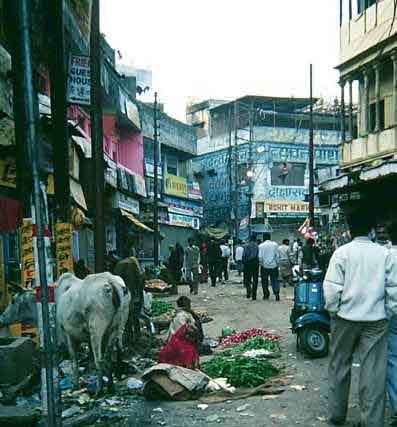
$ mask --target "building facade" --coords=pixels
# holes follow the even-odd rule
[[[341,1],[340,19],[340,58],[338,67],[340,74],[340,81],[344,115],[348,118],[346,131],[351,129],[351,107],[355,94],[358,94],[357,131],[349,135],[343,130],[340,168],[341,172],[340,176],[326,181],[321,186],[323,193],[330,195],[335,218],[342,221],[341,208],[345,211],[356,206],[359,200],[367,200],[378,222],[388,222],[394,218],[397,206],[393,198],[389,197],[394,188],[397,168],[397,38],[396,3],[392,0],[355,2],[351,0]]]
[[[194,122],[195,117],[204,118],[208,130],[198,141],[198,156],[194,161],[194,170],[200,181],[203,194],[204,206],[203,226],[213,225],[230,230],[230,234],[235,234],[238,222],[239,238],[247,238],[249,229],[260,234],[266,231],[271,231],[276,239],[295,235],[298,228],[308,215],[308,204],[306,200],[309,178],[308,162],[309,154],[309,120],[307,109],[311,102],[307,99],[279,98],[248,96],[231,103],[225,103],[211,107],[204,103],[205,111],[198,115],[194,105],[188,111],[188,121],[199,127],[199,132],[203,135],[203,128],[200,122]],[[338,165],[340,132],[338,114],[321,112],[314,115],[315,162],[316,174],[327,174]],[[316,210],[317,218],[320,222],[320,211]]]

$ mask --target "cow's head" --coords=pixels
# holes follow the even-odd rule
[[[4,312],[0,316],[0,327],[8,326],[14,323],[19,323],[37,325],[37,308],[36,304],[35,295],[33,291],[23,291],[17,293],[13,298],[10,304],[6,308]]]

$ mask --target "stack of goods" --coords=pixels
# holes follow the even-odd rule
[[[168,302],[157,298],[153,300],[151,313],[152,315],[152,319],[154,324],[158,330],[167,329],[169,326],[175,313],[173,305]]]
[[[229,384],[235,387],[239,387],[250,388],[259,386],[265,383],[268,379],[277,375],[280,371],[267,359],[270,357],[277,357],[280,351],[279,338],[278,336],[267,331],[259,329],[250,329],[245,331],[233,334],[222,339],[220,345],[220,353],[209,361],[204,363],[202,367],[204,372],[212,378],[226,378]]]
[[[203,324],[211,322],[214,319],[209,316],[207,311],[203,310],[195,310],[195,312],[198,316]]]
[[[152,279],[150,280],[146,280],[145,283],[145,291],[155,293],[163,293],[171,290],[172,286],[169,285],[165,282],[159,279]]]

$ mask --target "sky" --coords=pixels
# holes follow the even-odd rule
[[[135,67],[151,68],[153,73],[153,87],[159,94],[160,102],[164,102],[166,112],[172,116],[184,121],[186,105],[189,99],[230,99],[246,95],[309,97],[309,64],[314,63],[314,95],[332,99],[340,93],[337,84],[338,74],[334,68],[338,62],[339,33],[337,0],[129,0],[101,0],[101,30],[112,47],[120,51],[124,62],[132,62]]]

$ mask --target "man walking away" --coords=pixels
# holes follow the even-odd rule
[[[313,238],[308,238],[299,255],[299,264],[301,271],[306,270],[315,269],[313,268],[319,267],[319,252],[317,247],[315,247],[315,242]]]
[[[293,255],[292,251],[290,247],[290,243],[288,239],[284,239],[282,245],[279,246],[279,270],[283,287],[291,284],[292,274],[293,259]]]
[[[242,262],[243,260],[244,276],[244,284],[246,288],[247,296],[248,300],[252,296],[253,301],[256,299],[256,295],[258,283],[259,265],[258,253],[259,253],[258,245],[256,241],[256,236],[251,234],[250,241],[244,247],[243,255]]]
[[[187,281],[190,287],[190,294],[198,295],[199,277],[200,252],[198,247],[194,245],[194,242],[192,238],[188,238],[188,246],[185,252],[185,259],[186,273]]]
[[[235,261],[237,266],[238,276],[241,276],[241,273],[243,269],[243,258],[244,248],[242,244],[241,240],[239,240],[237,246],[235,250]]]
[[[388,339],[388,348],[387,371],[387,390],[392,418],[392,425],[397,425],[397,315],[395,315],[389,320]],[[397,222],[393,222],[388,229],[392,245],[390,252],[395,262],[397,262]]]
[[[271,241],[271,235],[268,233],[264,233],[263,238],[264,242],[259,245],[259,261],[261,268],[261,275],[263,294],[263,299],[267,299],[270,297],[269,286],[269,279],[271,284],[273,292],[276,298],[276,302],[280,300],[280,290],[278,278],[279,273],[278,269],[279,265],[279,253],[278,246],[276,242]],[[252,296],[256,299],[256,293]]]
[[[228,280],[228,263],[231,253],[231,251],[226,241],[225,242],[224,240],[220,246],[222,259],[221,260],[221,273],[220,277],[226,281]]]
[[[346,420],[350,387],[353,354],[357,349],[361,364],[360,369],[359,392],[361,415],[360,427],[384,427],[385,396],[387,359],[387,335],[388,325],[387,318],[397,313],[397,265],[389,251],[370,241],[368,235],[371,229],[371,219],[366,216],[365,209],[349,216],[348,221],[353,241],[337,249],[333,255],[324,282],[324,289],[326,308],[331,314],[331,338],[329,372],[329,405],[330,417],[329,421],[331,425],[342,425]]]
[[[211,281],[211,286],[214,287],[216,286],[216,282],[220,268],[221,258],[221,251],[220,247],[217,243],[214,238],[211,238],[210,242],[208,246],[207,257],[208,255],[208,261],[209,273]]]

